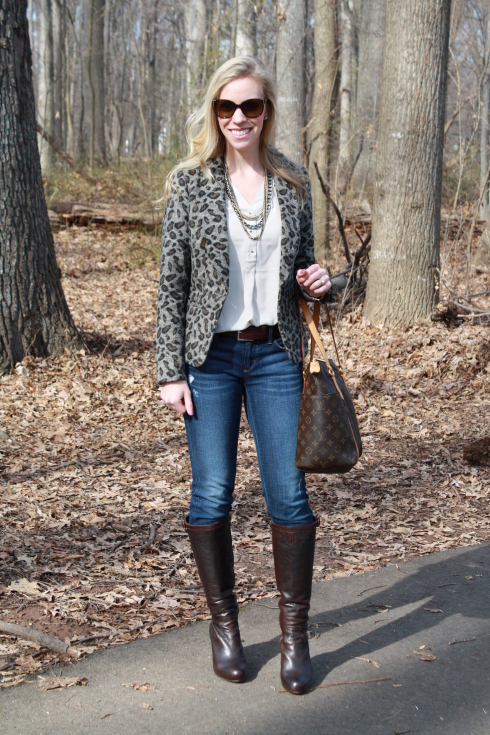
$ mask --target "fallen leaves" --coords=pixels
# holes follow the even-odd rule
[[[0,378],[0,472],[2,479],[0,514],[0,619],[37,628],[85,654],[209,617],[182,520],[190,505],[191,475],[183,420],[160,404],[155,383],[154,327],[158,271],[153,257],[144,255],[150,235],[126,231],[118,233],[74,227],[55,234],[65,293],[76,322],[84,334],[87,349],[46,359],[25,359],[18,370]],[[488,328],[466,322],[453,331],[438,323],[397,330],[367,324],[358,308],[341,318],[337,328],[344,360],[346,381],[352,393],[363,435],[364,455],[348,476],[308,476],[307,483],[313,510],[321,520],[316,545],[315,578],[321,580],[362,572],[431,552],[489,541],[490,521],[487,510],[490,493],[490,468],[466,464],[462,450],[488,423],[490,395]],[[239,603],[276,595],[270,536],[252,434],[244,415],[240,426],[237,481],[232,522]],[[61,658],[33,641],[24,647],[16,636],[1,636],[0,687],[11,686]]]
[[[156,691],[156,687],[155,686],[148,683],[141,684],[135,681],[130,685],[122,685],[125,686],[130,686],[133,690],[138,691],[145,692],[152,691]]]
[[[428,651],[419,651],[413,650],[412,653],[416,655],[419,659],[420,660],[426,662],[432,662],[438,659],[437,658],[437,657]]]

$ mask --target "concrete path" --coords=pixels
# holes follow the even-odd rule
[[[65,690],[39,691],[36,678],[30,683],[0,693],[0,732],[4,735],[83,735],[183,735],[294,735],[298,733],[332,735],[490,735],[490,545],[484,545],[435,554],[373,572],[317,584],[314,588],[311,617],[311,649],[314,673],[311,692],[299,698],[280,691],[277,600],[251,604],[242,609],[240,620],[249,670],[248,682],[236,686],[219,680],[212,674],[207,624],[197,624],[101,652],[55,672],[67,676],[87,676],[89,685]],[[135,691],[126,685],[136,681],[156,685],[156,692]],[[367,683],[351,683],[374,679],[386,679]]]

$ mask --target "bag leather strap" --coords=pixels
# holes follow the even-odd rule
[[[320,310],[320,304],[315,304],[314,313],[313,318],[304,299],[298,296],[299,305],[303,313],[311,333],[310,363],[313,358],[315,348],[318,347],[336,387],[343,399],[343,397],[336,380],[334,372],[329,363],[323,343],[319,334],[318,329]],[[340,360],[337,348],[331,320],[327,305],[325,303],[325,307],[327,311],[329,324],[332,337],[338,362],[339,370],[341,372]],[[301,312],[300,313],[300,322],[301,340],[303,363],[303,370],[306,370],[303,340]]]
[[[310,360],[312,360],[316,346],[318,346],[324,360],[327,360],[324,347],[318,331],[321,304],[317,303],[314,308],[313,317],[312,316],[306,302],[302,297],[298,296],[299,303],[311,333],[311,343]],[[337,347],[331,319],[327,304],[324,304],[328,319],[329,326],[336,354],[339,371],[342,372],[341,363]],[[300,313],[300,328],[302,337],[302,329],[301,310]],[[304,351],[303,353],[303,364],[304,362]]]

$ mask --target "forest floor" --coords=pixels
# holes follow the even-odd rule
[[[183,419],[170,412],[159,400],[155,377],[154,332],[158,270],[156,237],[136,231],[70,227],[54,234],[68,304],[86,342],[86,349],[47,359],[26,359],[0,381],[0,619],[34,627],[69,642],[83,655],[207,617],[205,601],[182,523],[190,500],[191,480]],[[347,384],[352,391],[363,438],[364,454],[355,468],[346,476],[307,476],[311,507],[321,520],[315,560],[315,580],[352,575],[435,551],[490,541],[490,467],[471,466],[462,459],[465,444],[489,434],[490,396],[490,347],[488,325],[466,318],[451,329],[441,321],[398,330],[370,324],[362,317],[359,304],[336,319]],[[239,602],[275,595],[271,542],[252,436],[244,416],[239,439],[239,460],[233,524]],[[0,687],[14,686],[31,674],[47,669],[60,657],[34,643],[0,635]],[[444,282],[452,292],[464,292],[466,263],[459,249],[446,244]],[[483,265],[471,272],[471,292],[490,291],[490,269]],[[481,309],[490,309],[488,294],[475,300]],[[343,267],[339,257],[334,258],[335,271]]]

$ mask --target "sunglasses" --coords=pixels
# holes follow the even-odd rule
[[[247,118],[258,118],[264,111],[265,105],[268,100],[264,99],[249,99],[239,104],[233,102],[225,99],[216,99],[212,101],[216,113],[219,118],[226,119],[232,118],[238,107]]]

